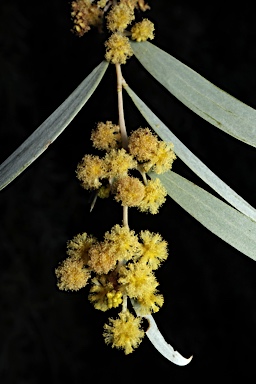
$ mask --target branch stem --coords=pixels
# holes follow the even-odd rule
[[[124,117],[123,102],[123,96],[122,91],[123,79],[121,70],[121,66],[120,64],[116,64],[117,84],[118,105],[119,122],[121,137],[122,143],[122,147],[127,150],[128,146],[128,140],[125,123]]]

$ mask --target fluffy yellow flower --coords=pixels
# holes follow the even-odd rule
[[[129,152],[139,161],[143,162],[151,160],[152,157],[154,157],[158,147],[158,138],[151,132],[149,128],[138,128],[138,129],[132,132],[129,138],[129,145],[128,143]]]
[[[158,147],[155,160],[154,161],[154,165],[152,169],[155,173],[160,174],[166,172],[172,168],[173,161],[177,158],[173,150],[173,144],[164,142],[165,141],[160,141]]]
[[[104,326],[104,330],[103,334],[106,344],[112,344],[112,347],[123,349],[125,354],[133,352],[134,348],[138,347],[141,342],[145,332],[141,328],[141,318],[136,318],[127,310],[125,313],[121,312],[118,319],[109,318],[110,325],[106,324]]]
[[[96,129],[92,131],[91,138],[94,147],[100,150],[104,150],[109,151],[110,149],[114,149],[120,147],[121,139],[120,129],[118,125],[115,125],[110,121],[105,122],[107,123],[99,122]]]
[[[145,193],[144,197],[138,206],[138,209],[142,212],[149,212],[152,214],[157,214],[161,205],[165,202],[167,193],[166,189],[158,178],[154,179],[156,180],[149,180],[146,186],[145,187]]]
[[[59,267],[57,267],[55,271],[58,281],[57,285],[60,290],[67,290],[76,291],[86,286],[87,282],[90,277],[90,271],[86,268],[83,267],[83,260],[74,259],[69,257],[62,262]]]
[[[139,128],[130,135],[128,147],[131,154],[140,162],[142,162],[142,167],[146,173],[151,169],[158,174],[163,173],[171,169],[173,162],[176,158],[176,156],[173,150],[173,144],[158,140],[158,138],[147,128]]]
[[[117,32],[115,31],[123,32],[132,21],[135,18],[133,9],[126,4],[122,2],[120,2],[120,3],[113,6],[112,7],[107,16],[107,28],[112,32]]]
[[[116,189],[115,198],[116,200],[121,202],[123,206],[134,207],[139,205],[145,194],[145,188],[141,181],[137,178],[128,176],[125,176],[117,180],[116,185]]]
[[[153,23],[147,19],[143,19],[142,21],[135,24],[131,29],[132,36],[131,34],[132,39],[137,41],[138,42],[145,41],[149,39],[151,39],[151,41],[154,37],[154,33],[153,33],[155,28]]]
[[[164,302],[164,298],[162,294],[156,293],[156,291],[148,291],[144,296],[136,300],[136,313],[140,315],[141,316],[149,315],[151,313],[159,312],[160,306],[161,308]]]
[[[106,48],[106,52],[105,57],[107,61],[112,63],[115,64],[125,64],[127,59],[131,57],[133,54],[128,38],[119,34],[120,33],[113,33],[110,37],[105,43]]]
[[[132,258],[138,258],[141,254],[141,246],[138,240],[138,238],[134,231],[125,226],[115,225],[110,232],[106,232],[104,237],[105,241],[112,245],[113,251],[115,253],[116,257],[119,261],[125,260],[129,260]]]
[[[151,233],[150,231],[146,230],[145,231],[141,231],[140,236],[142,240],[142,252],[141,261],[148,263],[148,264],[153,270],[157,269],[160,265],[161,262],[167,259],[168,255],[167,248],[167,243],[166,241],[162,239],[161,235],[157,233]]]
[[[87,265],[88,259],[89,259],[88,252],[91,246],[96,242],[96,238],[86,233],[82,233],[75,236],[72,240],[68,241],[67,246],[67,254],[74,259],[79,259],[83,261],[84,265]]]
[[[146,264],[139,261],[133,265],[132,263],[127,266],[122,266],[119,271],[120,277],[118,281],[121,285],[120,289],[121,289],[131,298],[142,298],[146,295],[148,291],[154,291],[158,284],[158,283],[149,265]]]
[[[127,175],[127,173],[129,169],[133,169],[137,167],[137,162],[133,159],[131,155],[130,155],[122,148],[123,149],[116,150],[112,150],[108,153],[106,155],[104,159],[104,164],[107,169],[107,171],[108,177],[112,177],[114,178],[123,176]]]
[[[81,163],[78,164],[76,172],[77,174],[77,178],[82,182],[82,186],[86,189],[96,189],[100,187],[101,185],[100,179],[106,177],[106,169],[104,161],[100,157],[91,155],[85,155],[82,160]]]
[[[106,275],[102,275],[100,276],[95,277],[91,280],[92,284],[92,285],[90,289],[89,297],[89,301],[93,304],[96,309],[103,311],[105,311],[111,308],[109,304],[110,300],[109,300],[108,296],[112,291],[113,293],[114,288],[112,283],[110,283]]]
[[[103,14],[101,10],[95,4],[91,4],[91,0],[75,0],[77,1],[72,1],[71,6],[72,10],[71,15],[73,19],[74,25],[73,31],[80,37],[84,35],[88,31],[89,31],[91,26],[98,26],[102,24],[102,20]]]
[[[106,274],[110,271],[114,269],[115,265],[116,265],[117,259],[114,248],[112,245],[107,242],[99,242],[101,243],[93,244],[89,250],[89,257],[88,266],[95,272],[100,275],[102,274]]]

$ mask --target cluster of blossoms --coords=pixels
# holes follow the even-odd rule
[[[122,206],[133,207],[137,207],[140,211],[155,214],[158,212],[159,208],[165,201],[167,192],[157,177],[155,180],[147,180],[146,172],[153,171],[158,174],[163,173],[170,169],[176,156],[172,149],[172,145],[158,140],[157,136],[152,133],[149,128],[140,128],[132,132],[128,139],[128,149],[121,148],[121,138],[119,130],[119,126],[107,121],[106,123],[100,122],[92,133],[91,138],[95,148],[106,151],[105,156],[103,157],[86,154],[77,168],[77,176],[85,189],[97,189],[99,197],[104,198],[112,194],[117,201],[121,202]],[[142,176],[142,180],[129,174],[129,170],[138,170]]]
[[[122,304],[122,310],[119,315],[118,319],[109,319],[110,325],[105,324],[103,333],[106,343],[111,343],[113,347],[122,348],[126,354],[131,353],[140,343],[144,333],[141,327],[141,316],[158,311],[163,303],[163,297],[157,290],[158,284],[154,272],[167,257],[167,242],[162,239],[160,235],[147,231],[141,231],[139,235],[125,226],[115,225],[110,232],[105,233],[103,241],[99,241],[92,236],[83,233],[76,236],[67,244],[67,251],[68,257],[55,269],[58,280],[58,287],[62,290],[71,290],[76,291],[86,286],[90,280],[91,284],[89,295],[89,299],[96,309],[103,311],[117,307]],[[127,308],[127,298],[135,300],[139,309],[139,316],[135,317]]]
[[[135,19],[135,8],[144,11],[149,8],[142,0],[103,0],[97,1],[77,0],[72,2],[72,13],[75,31],[80,37],[93,26],[101,26],[105,16],[107,28],[112,33],[106,43],[106,59],[117,66],[119,125],[114,124],[110,121],[100,122],[92,132],[91,137],[94,148],[105,153],[101,156],[86,154],[78,165],[76,172],[82,186],[87,190],[93,190],[98,198],[107,198],[111,196],[123,206],[123,225],[116,225],[99,240],[86,233],[77,234],[67,245],[67,257],[56,269],[59,289],[77,291],[90,283],[89,300],[97,310],[105,311],[121,306],[118,319],[109,318],[109,323],[104,325],[103,335],[106,343],[124,350],[125,354],[131,353],[140,343],[144,335],[142,327],[142,318],[159,310],[164,300],[158,289],[158,284],[154,272],[168,256],[167,243],[159,234],[145,230],[137,234],[128,227],[128,207],[135,207],[142,212],[157,214],[168,193],[158,178],[150,179],[148,173],[152,172],[160,174],[170,170],[176,157],[171,143],[162,142],[147,128],[139,128],[127,135],[123,116],[121,94],[121,67],[132,54],[128,36],[137,41],[143,41],[153,38],[154,25],[146,19],[132,25],[130,31],[125,30]],[[137,316],[133,315],[128,308],[128,299],[130,300]]]
[[[57,268],[58,287],[62,290],[78,290],[86,286],[90,280],[89,299],[96,309],[103,311],[123,305],[118,319],[109,319],[110,324],[105,324],[103,333],[106,343],[111,343],[113,347],[122,348],[127,355],[141,342],[144,332],[141,327],[141,317],[159,310],[163,303],[163,297],[157,290],[158,284],[154,272],[167,257],[167,244],[158,233],[152,233],[147,230],[141,231],[138,235],[126,225],[115,225],[110,231],[105,233],[102,241],[97,240],[94,236],[84,233],[76,235],[67,245],[67,257]],[[94,147],[105,152],[104,158],[86,154],[77,167],[77,176],[86,190],[96,190],[99,197],[107,197],[111,195],[125,207],[136,207],[140,210],[156,214],[165,199],[166,191],[159,179],[151,180],[147,179],[147,172],[153,170],[157,173],[162,173],[170,169],[175,156],[171,145],[161,141],[147,128],[140,128],[132,132],[128,139],[127,149],[121,148],[121,137],[119,127],[108,120],[106,123],[100,122],[92,132],[91,137]],[[136,305],[137,318],[127,308],[127,298],[131,299]],[[130,170],[137,170],[139,175],[142,180],[129,174]]]
[[[96,26],[100,29],[102,29],[105,20],[107,28],[111,35],[105,44],[106,48],[106,60],[114,64],[124,64],[128,58],[133,55],[128,36],[129,36],[134,40],[139,42],[154,38],[154,26],[152,22],[147,19],[134,23],[133,22],[135,18],[135,9],[143,11],[150,9],[148,5],[144,3],[144,0],[119,0],[121,1],[107,0],[94,1],[88,0],[76,0],[71,3],[72,11],[71,15],[74,22],[74,32],[79,36],[83,36],[86,32],[90,30],[92,26]],[[128,32],[127,28],[133,23]]]

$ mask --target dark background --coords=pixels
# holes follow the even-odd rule
[[[122,219],[120,206],[110,200],[97,202],[93,212],[89,213],[89,194],[81,188],[75,176],[76,166],[84,154],[90,152],[90,131],[98,121],[110,120],[117,121],[115,70],[110,65],[102,82],[81,112],[64,132],[39,159],[0,193],[1,222],[0,227],[0,380],[1,384],[84,383],[90,380],[113,382],[125,378],[135,383],[143,380],[179,383],[197,380],[212,382],[220,379],[231,383],[235,378],[242,378],[244,383],[255,378],[256,338],[256,266],[254,262],[209,232],[170,199],[156,216],[137,213],[135,209],[130,209],[129,224],[134,230],[147,229],[160,233],[169,243],[169,258],[157,272],[160,288],[165,298],[165,305],[154,317],[166,340],[185,356],[195,355],[188,367],[178,367],[164,359],[145,338],[140,346],[133,354],[126,356],[122,352],[105,345],[101,335],[103,325],[115,312],[102,313],[95,310],[87,300],[88,288],[75,293],[63,293],[57,289],[54,269],[65,256],[66,242],[78,233],[86,231],[99,237]],[[11,0],[0,3],[0,162],[4,161],[59,105],[100,62],[104,56],[103,38],[93,31],[79,39],[70,32],[71,27],[69,2],[60,0],[39,2]],[[215,2],[199,7],[192,1],[151,0],[152,10],[146,14],[156,24],[156,36],[154,43],[195,70],[218,86],[252,107],[256,108],[256,48],[255,41],[256,29],[253,9],[242,4],[229,8]],[[255,207],[255,150],[225,134],[195,115],[170,95],[148,75],[133,57],[122,70],[127,82],[184,143],[213,171]],[[125,111],[128,131],[146,124],[125,94]],[[208,189],[178,158],[174,164],[174,171]]]

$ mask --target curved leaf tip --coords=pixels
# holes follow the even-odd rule
[[[151,342],[160,353],[167,359],[173,363],[180,366],[184,366],[190,363],[193,357],[192,355],[190,358],[184,358],[179,352],[174,350],[174,349],[171,345],[167,343],[162,335],[159,330],[154,319],[151,315],[147,315],[143,317],[146,318],[149,323],[149,327],[146,333]]]

